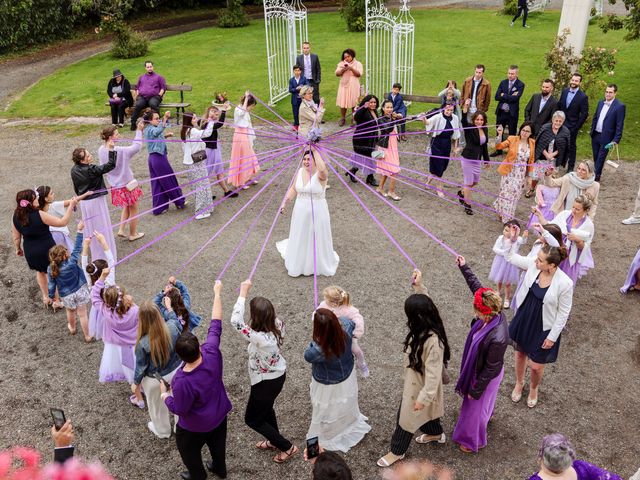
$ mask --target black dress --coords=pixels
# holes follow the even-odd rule
[[[50,232],[49,227],[41,219],[39,210],[31,211],[28,218],[29,222],[26,226],[22,226],[14,216],[13,221],[14,226],[23,237],[23,249],[26,261],[31,269],[40,272],[46,273],[49,262],[48,255],[49,249],[55,246],[55,242]]]
[[[515,343],[516,350],[526,353],[530,360],[539,364],[554,363],[557,358],[561,339],[560,335],[551,349],[542,349],[542,345],[547,337],[550,330],[543,330],[543,301],[549,287],[541,288],[536,279],[522,304],[518,309],[509,327],[509,333],[511,338]]]

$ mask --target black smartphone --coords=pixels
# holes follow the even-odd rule
[[[313,437],[306,440],[307,450],[307,459],[317,458],[320,452],[319,448],[318,437],[316,436],[317,437]]]
[[[60,430],[65,423],[66,421],[65,415],[63,410],[61,409],[54,408],[50,408],[50,412],[53,420],[53,424],[54,424],[56,430]]]
[[[170,384],[165,380],[162,377],[158,372],[155,372],[153,375],[155,379],[164,384],[167,390],[170,390],[171,388]]]

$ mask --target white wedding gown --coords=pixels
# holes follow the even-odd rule
[[[304,185],[302,167],[298,172],[295,187],[297,193],[291,219],[289,238],[276,243],[277,248],[283,259],[289,275],[293,277],[314,274],[314,225],[315,227],[316,259],[316,270],[318,275],[331,276],[335,274],[339,262],[339,258],[333,247],[329,210],[325,197],[325,189],[317,178],[317,171],[312,177],[308,184]]]

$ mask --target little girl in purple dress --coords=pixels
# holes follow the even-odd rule
[[[554,218],[555,214],[552,210],[551,207],[555,201],[558,195],[560,190],[559,188],[546,186],[542,184],[538,184],[536,188],[536,198],[537,206],[542,213],[546,220],[550,221]],[[532,212],[526,227],[527,229],[531,228],[532,224],[538,222],[536,214]]]
[[[520,273],[517,267],[507,262],[504,256],[511,248],[512,242],[516,244],[515,248],[517,253],[521,245],[525,243],[528,236],[528,231],[524,232],[523,236],[518,235],[512,238],[512,225],[520,228],[520,223],[516,220],[510,220],[504,224],[503,234],[498,237],[493,248],[495,255],[489,275],[489,280],[497,284],[497,293],[504,298],[504,308],[509,308],[510,305],[511,291],[512,286],[518,283]],[[501,294],[504,286],[504,296]]]

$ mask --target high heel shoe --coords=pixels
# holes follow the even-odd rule
[[[350,181],[353,183],[357,183],[357,180],[355,176],[358,170],[358,168],[354,167],[344,174],[350,179]]]
[[[369,174],[366,178],[366,183],[373,187],[378,187],[379,185],[375,178],[373,174]]]

